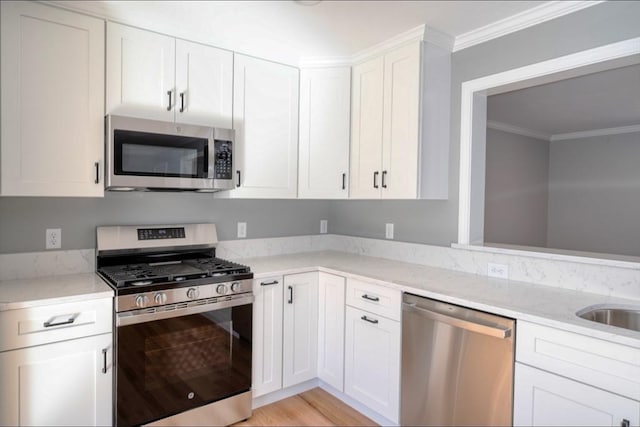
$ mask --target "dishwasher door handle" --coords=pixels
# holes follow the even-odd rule
[[[419,307],[414,303],[408,304],[403,302],[403,309],[419,314],[424,317],[450,325],[456,327],[485,335],[503,339],[509,338],[512,332],[511,328],[502,328],[498,326],[493,326],[475,322],[439,313]]]

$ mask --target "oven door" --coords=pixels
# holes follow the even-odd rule
[[[195,301],[172,309],[137,315],[118,314],[116,321],[116,422],[118,426],[129,426],[147,423],[248,391],[251,387],[252,335],[252,296],[246,296],[232,300],[206,304],[206,301]]]

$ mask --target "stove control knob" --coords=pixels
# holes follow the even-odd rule
[[[167,298],[166,294],[162,292],[159,292],[154,295],[154,303],[157,305],[161,305],[166,303],[167,299]]]
[[[227,286],[223,284],[221,284],[216,287],[216,292],[221,295],[225,295],[227,292]]]
[[[187,297],[190,299],[194,299],[198,298],[199,294],[200,294],[199,289],[195,288],[189,288],[187,291]]]
[[[135,299],[135,303],[136,307],[141,308],[145,307],[147,305],[148,301],[148,297],[145,295],[138,295]]]
[[[240,290],[241,286],[239,282],[233,282],[231,285],[231,291],[234,292],[238,292]]]

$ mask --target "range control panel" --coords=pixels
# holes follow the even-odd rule
[[[215,179],[232,179],[233,168],[232,147],[232,141],[216,139],[214,142],[215,152]]]
[[[144,240],[167,239],[185,238],[185,231],[184,227],[177,227],[173,228],[137,228],[138,240]]]

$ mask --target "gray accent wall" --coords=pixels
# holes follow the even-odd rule
[[[132,225],[216,222],[219,240],[236,239],[237,222],[247,222],[247,238],[260,238],[319,234],[320,220],[329,218],[328,203],[319,201],[289,200],[246,200],[214,199],[211,194],[186,193],[125,193],[107,192],[104,198],[62,198],[8,197],[0,198],[0,253],[28,252],[45,250],[45,229],[50,228],[62,228],[62,250],[95,248],[95,227],[101,225]]]
[[[549,164],[549,141],[543,140],[487,128],[486,151],[485,214],[484,219],[484,242],[547,247],[547,211]]]
[[[640,252],[640,132],[552,142],[550,150],[548,223],[548,246],[555,248],[638,256]]]
[[[459,167],[460,111],[461,82],[595,47],[640,36],[640,2],[607,2],[456,52],[452,56],[451,141],[449,177],[450,198],[446,201],[336,201],[228,200],[212,199],[211,195],[158,193],[124,194],[109,193],[102,199],[34,198],[0,198],[0,253],[40,251],[44,249],[44,234],[47,227],[62,228],[62,249],[83,249],[95,247],[95,226],[113,224],[145,224],[208,221],[217,222],[220,240],[235,238],[236,222],[243,220],[248,223],[248,237],[270,237],[317,234],[320,219],[329,219],[329,232],[333,233],[376,238],[384,237],[384,223],[395,223],[395,240],[447,246],[457,240]]]

